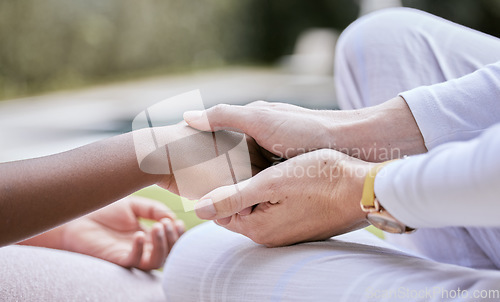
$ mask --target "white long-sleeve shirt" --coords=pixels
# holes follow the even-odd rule
[[[422,133],[429,152],[389,164],[377,176],[375,182],[375,192],[381,204],[393,215],[408,225],[414,227],[477,226],[500,226],[500,61],[461,78],[430,86],[420,87],[400,94],[408,104]]]

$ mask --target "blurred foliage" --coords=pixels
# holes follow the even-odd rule
[[[442,0],[438,1],[432,0],[402,0],[404,6],[411,7],[423,10],[460,24],[470,27],[497,37],[500,37],[500,0]]]
[[[0,0],[0,99],[8,98],[43,91],[77,86],[126,77],[156,74],[175,71],[185,71],[223,65],[229,63],[264,63],[273,61],[285,51],[290,52],[297,34],[305,27],[316,26],[326,26],[343,27],[356,18],[357,6],[351,0],[333,1],[321,1],[217,0],[197,1],[191,0],[43,0]],[[350,15],[344,13],[344,7],[349,7]]]
[[[181,67],[200,67],[220,64],[227,56],[238,59],[247,57],[249,52],[245,47],[241,33],[247,36],[252,34],[245,22],[239,18],[248,2],[227,0],[205,1],[145,0],[141,1],[129,0],[43,0],[0,0],[0,88],[3,97],[69,85],[74,85],[139,71],[175,70]]]
[[[133,77],[194,70],[233,64],[267,64],[275,61],[282,55],[291,53],[296,37],[305,29],[312,27],[329,27],[341,30],[357,18],[359,9],[357,0],[208,0],[204,1],[182,0],[0,0],[0,100],[46,91]],[[497,26],[500,14],[500,0],[404,0],[405,5],[419,8],[471,27],[499,36],[500,28]]]

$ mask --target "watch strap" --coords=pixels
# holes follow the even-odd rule
[[[377,207],[376,211],[378,209],[377,204],[375,204],[375,197],[376,199],[374,189],[375,178],[378,172],[388,164],[399,159],[395,159],[378,164],[371,168],[365,178],[363,189],[362,197],[360,202],[361,206],[365,210],[372,209]]]

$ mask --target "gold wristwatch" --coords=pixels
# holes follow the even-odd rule
[[[384,231],[401,234],[406,233],[411,233],[416,230],[407,226],[395,218],[381,206],[376,196],[375,197],[374,187],[375,177],[380,170],[387,164],[394,161],[388,161],[375,166],[374,166],[366,176],[363,189],[363,194],[360,203],[362,210],[367,213],[367,220],[374,226]]]

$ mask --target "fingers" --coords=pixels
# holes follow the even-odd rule
[[[258,111],[254,108],[243,106],[220,104],[208,109],[204,111],[186,111],[183,116],[185,121],[193,128],[203,131],[214,131],[226,129],[229,130],[239,130],[250,135],[251,127],[254,122],[255,124],[255,115]]]
[[[150,270],[160,268],[164,263],[171,249],[180,236],[184,233],[185,227],[183,222],[179,220],[175,220],[175,214],[166,206],[160,202],[146,198],[135,196],[131,201],[131,207],[134,214],[138,217],[159,221],[154,224],[149,232],[148,242],[144,245],[144,233],[142,233],[142,245],[134,245],[130,254],[127,267],[136,267],[143,270]]]
[[[139,266],[136,266],[140,269],[146,270],[150,270],[158,268],[162,266],[168,254],[168,245],[165,232],[164,227],[162,223],[155,223],[150,233],[150,239],[151,245],[149,255],[145,254]]]
[[[230,216],[228,217],[222,218],[215,220],[216,223],[221,226],[225,226],[229,224],[231,222],[232,216]]]
[[[219,219],[219,224],[221,218],[225,218],[242,211],[245,215],[249,214],[247,208],[251,207],[256,204],[266,201],[266,197],[268,193],[266,190],[266,185],[273,180],[267,179],[267,182],[261,181],[266,179],[266,173],[261,173],[249,179],[234,185],[220,187],[212,191],[200,199],[200,201],[194,205],[197,216],[202,219]]]
[[[160,220],[163,226],[166,237],[167,251],[167,256],[174,244],[178,239],[180,235],[178,232],[177,228],[176,223],[175,223],[169,219],[164,219]]]
[[[305,108],[290,104],[286,103],[274,102],[268,102],[260,100],[259,101],[255,101],[246,105],[246,106],[250,107],[265,108],[271,108],[275,109],[279,111],[298,112],[302,112],[306,109]]]
[[[149,233],[149,239],[147,244],[144,243],[145,239],[145,234],[142,232],[136,232],[137,240],[134,240],[132,250],[123,265],[126,267],[136,267],[143,270],[150,270],[160,268],[164,263],[171,249],[180,236],[184,233],[185,226],[183,222],[179,220],[174,222],[168,218],[164,218],[159,222],[154,224]]]
[[[177,231],[179,237],[183,235],[185,231],[186,228],[184,222],[181,220],[177,220],[176,219],[175,224]]]
[[[122,261],[118,261],[117,265],[118,264],[124,267],[130,268],[131,267],[136,267],[140,266],[144,248],[145,242],[145,236],[144,232],[140,231],[139,231],[134,234],[132,242],[132,248],[130,252],[128,254]]]
[[[304,108],[287,104],[277,103],[270,103],[263,101],[256,101],[244,106],[220,104],[203,111],[188,111],[184,113],[184,121],[194,128],[203,131],[215,131],[224,129],[231,130],[239,130],[252,136],[257,117],[272,108],[282,111],[288,111],[299,112],[304,110]]]
[[[167,206],[160,202],[151,199],[138,196],[134,196],[131,200],[131,208],[135,216],[154,220],[159,221],[163,218],[169,218],[175,221],[176,216]]]
[[[248,215],[252,212],[252,208],[254,207],[248,207],[238,212],[238,214],[242,216]]]

